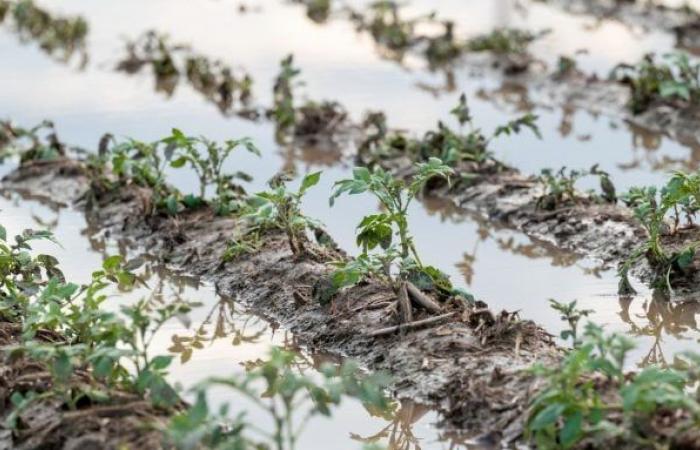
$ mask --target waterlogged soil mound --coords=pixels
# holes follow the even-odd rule
[[[347,258],[341,251],[307,241],[304,256],[293,257],[284,233],[272,230],[262,237],[260,249],[253,253],[222,263],[228,240],[233,237],[240,225],[236,219],[216,216],[207,208],[184,212],[175,217],[149,213],[149,192],[142,187],[128,186],[115,192],[93,195],[86,177],[79,175],[81,164],[73,161],[63,161],[50,165],[21,168],[4,180],[4,188],[32,192],[54,182],[61,184],[67,166],[75,166],[70,178],[83,187],[59,199],[68,203],[81,198],[90,225],[115,239],[145,250],[167,263],[214,282],[219,293],[237,299],[257,313],[292,331],[300,342],[313,348],[354,358],[370,370],[386,370],[392,373],[395,396],[434,405],[446,415],[446,420],[475,435],[498,432],[511,441],[520,436],[527,405],[536,389],[536,381],[527,370],[536,362],[553,365],[561,356],[548,334],[532,322],[520,320],[515,313],[492,313],[482,301],[467,305],[464,301],[442,304],[440,315],[416,308],[414,320],[428,320],[424,326],[376,336],[375,332],[397,324],[393,290],[381,282],[372,280],[342,291],[327,306],[314,299],[315,293],[325,285],[333,268],[330,262]],[[457,390],[468,389],[470,394],[450,398]],[[465,374],[469,374],[469,386],[465,386]]]
[[[689,7],[671,7],[660,2],[641,0],[538,0],[544,3],[560,8],[572,14],[591,16],[601,19],[610,19],[619,21],[628,26],[653,30],[671,30],[681,26],[700,21],[700,15]]]
[[[32,402],[16,415],[17,427],[13,430],[6,427],[6,421],[15,409],[11,398],[13,394],[28,395],[31,391],[38,395],[52,390],[52,376],[46,366],[39,361],[19,357],[14,359],[5,358],[0,364],[0,449],[61,449],[65,450],[92,449],[157,449],[162,447],[162,434],[157,429],[165,425],[168,419],[168,415],[154,409],[149,402],[140,399],[134,395],[112,389],[96,381],[86,371],[76,370],[65,388],[75,392],[91,392],[94,398],[98,396],[108,401],[94,402],[87,396],[82,397],[73,409],[69,409],[63,399],[53,396]],[[0,322],[0,348],[20,343],[21,327],[17,324]],[[38,332],[37,339],[43,343],[60,342],[62,336],[47,332]]]

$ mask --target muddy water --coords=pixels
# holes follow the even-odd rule
[[[169,33],[174,42],[188,43],[196,51],[249,71],[255,80],[256,102],[269,105],[271,87],[280,59],[292,51],[307,83],[301,90],[307,98],[338,99],[357,120],[367,108],[386,111],[391,125],[422,134],[440,119],[450,121],[447,113],[461,91],[467,92],[477,124],[488,131],[531,106],[526,87],[509,85],[498,73],[459,66],[449,73],[427,71],[420,60],[409,57],[401,64],[383,59],[368,35],[356,33],[348,21],[338,16],[321,25],[310,22],[300,6],[270,0],[246,2],[249,12],[240,14],[238,1],[130,0],[106,4],[84,0],[40,1],[54,12],[83,14],[92,27],[87,50],[91,58],[86,68],[56,63],[31,44],[21,44],[10,31],[0,26],[0,54],[4,63],[0,75],[0,114],[26,125],[51,117],[66,141],[93,149],[103,131],[147,140],[161,137],[174,127],[216,139],[251,136],[263,151],[262,159],[243,154],[230,166],[256,175],[251,190],[262,188],[265,180],[281,169],[324,170],[321,184],[308,194],[305,212],[322,220],[343,248],[353,251],[355,223],[378,206],[368,197],[343,198],[334,210],[326,202],[333,182],[348,175],[351,165],[343,154],[290,149],[275,142],[272,125],[225,117],[184,83],[169,97],[155,91],[153,78],[147,70],[132,77],[112,70],[124,52],[122,37],[135,37],[150,28]],[[524,235],[463,214],[450,205],[433,202],[413,205],[411,227],[426,262],[444,269],[456,283],[495,307],[521,311],[522,317],[535,320],[557,334],[562,324],[547,304],[549,297],[565,301],[576,300],[593,311],[592,320],[635,337],[640,342],[630,366],[669,357],[676,351],[695,347],[698,337],[693,306],[663,307],[644,292],[631,301],[617,299],[615,270],[558,250]],[[543,140],[527,135],[497,142],[496,155],[527,173],[536,173],[543,167],[587,168],[596,163],[611,173],[620,191],[632,185],[661,183],[672,168],[698,168],[700,151],[590,112],[536,107]],[[551,27],[552,32],[533,46],[533,52],[550,68],[560,54],[576,56],[582,69],[604,75],[618,62],[633,62],[649,51],[665,52],[673,47],[673,37],[660,31],[644,32],[616,22],[573,16],[540,3],[499,1],[424,0],[411,3],[406,16],[418,15],[434,9],[456,22],[458,32],[465,36],[490,30],[493,26],[520,26],[535,30]],[[91,241],[82,214],[9,199],[1,199],[2,221],[11,231],[27,227],[53,227],[64,249],[49,249],[59,256],[70,279],[86,281],[104,254],[118,251],[113,243],[102,249],[99,239]],[[293,345],[292,338],[242,311],[225,310],[238,332],[213,343],[173,370],[173,378],[188,387],[205,376],[242,370],[241,363],[262,356],[271,345]],[[325,442],[343,442],[339,448],[360,448],[360,438],[383,432],[382,443],[389,444],[391,431],[415,434],[422,448],[448,448],[431,426],[434,416],[408,404],[393,423],[369,416],[358,403],[347,402],[333,421],[316,421],[302,448],[326,448]],[[202,301],[206,305],[193,316],[194,328],[221,304],[210,286],[188,283],[180,294]],[[163,352],[171,346],[171,335],[192,333],[174,322],[156,341]],[[173,172],[175,184],[187,190],[196,182],[191,175]],[[179,288],[167,288],[165,297],[177,294]]]

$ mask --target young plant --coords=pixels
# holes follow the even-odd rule
[[[608,203],[615,203],[617,199],[616,191],[608,173],[598,168],[597,163],[589,170],[569,170],[567,174],[566,167],[562,167],[559,171],[555,172],[550,169],[543,169],[538,179],[544,188],[544,191],[537,200],[537,207],[546,210],[554,210],[565,205],[579,203],[581,199],[602,201]],[[591,176],[598,176],[602,193],[598,195],[589,190],[588,197],[582,197],[577,190],[575,186],[578,180]]]
[[[610,78],[626,84],[630,87],[632,96],[629,103],[630,109],[635,113],[642,113],[655,103],[663,102],[677,105],[696,104],[700,99],[700,64],[692,63],[686,53],[672,53],[664,56],[666,62],[657,63],[653,54],[646,55],[640,63],[634,66],[626,64],[619,64],[611,73]]]
[[[178,449],[211,448],[273,448],[277,450],[294,450],[309,420],[315,416],[330,416],[333,408],[338,406],[344,398],[357,398],[370,410],[381,412],[393,409],[394,405],[384,393],[388,380],[384,374],[362,375],[355,363],[347,362],[340,366],[324,365],[321,369],[322,377],[320,381],[297,372],[294,367],[299,361],[299,355],[273,347],[269,359],[262,361],[244,375],[222,378],[212,378],[203,382],[195,389],[196,401],[187,411],[173,418],[168,428],[168,434]],[[230,406],[226,403],[216,411],[211,411],[206,393],[211,388],[231,390],[249,400],[254,406],[272,419],[274,430],[270,433],[260,433],[262,440],[250,437],[250,431],[260,431],[256,425],[247,421],[242,413],[232,418],[229,417]]]
[[[22,164],[32,161],[39,161],[54,160],[66,155],[66,146],[59,140],[52,122],[46,120],[31,128],[24,128],[16,126],[8,121],[0,121],[0,161],[6,158],[19,156],[20,162]]]
[[[319,222],[301,213],[301,203],[306,192],[320,181],[321,171],[306,175],[302,180],[299,189],[295,192],[288,189],[284,180],[279,176],[270,181],[270,190],[256,194],[250,201],[250,211],[243,216],[252,219],[255,228],[251,232],[267,228],[277,228],[285,231],[292,253],[296,256],[304,255],[305,249],[304,243],[306,230],[310,228],[315,228],[319,226]]]
[[[632,341],[620,335],[605,336],[602,329],[590,323],[586,327],[582,341],[578,347],[569,352],[560,364],[554,367],[539,365],[535,368],[535,374],[544,379],[545,385],[532,402],[526,425],[526,436],[538,448],[571,448],[583,443],[591,447],[600,447],[613,442],[620,442],[637,447],[647,447],[651,442],[644,432],[662,417],[675,418],[664,422],[664,428],[679,431],[700,425],[700,406],[697,395],[689,395],[687,389],[696,382],[698,356],[685,354],[690,363],[677,370],[663,370],[653,366],[644,368],[638,373],[626,373],[625,364],[630,351],[634,348]],[[673,447],[674,432],[664,433],[663,443],[654,439],[653,444]]]
[[[508,28],[503,29],[497,29],[488,34],[483,35],[472,38],[467,43],[468,50],[474,52],[483,52],[487,51],[502,55],[515,54],[525,54],[530,44],[547,32],[541,32],[536,34],[523,30]]]
[[[484,135],[482,131],[474,126],[472,117],[467,102],[466,95],[462,94],[457,105],[450,112],[460,124],[460,128],[457,132],[442,122],[438,122],[438,130],[428,131],[421,140],[409,138],[399,133],[385,133],[379,136],[370,135],[360,148],[360,157],[368,159],[367,163],[374,163],[386,158],[408,154],[413,160],[427,161],[431,158],[438,158],[451,167],[460,169],[463,178],[468,179],[473,177],[474,172],[499,171],[506,167],[493,157],[493,153],[490,148],[493,140],[504,135],[518,134],[526,127],[539,137],[540,135],[536,122],[537,117],[529,113],[496,128],[490,136]],[[464,127],[468,125],[468,131],[464,132]]]
[[[223,145],[203,137],[191,137],[184,135],[179,129],[172,129],[172,135],[162,140],[173,154],[169,165],[174,168],[180,168],[188,164],[195,172],[199,180],[199,196],[187,202],[206,202],[207,189],[213,186],[215,195],[212,202],[218,215],[225,215],[237,210],[242,206],[241,200],[246,191],[234,180],[250,181],[253,177],[242,171],[231,173],[224,172],[224,166],[231,155],[237,148],[243,147],[250,153],[260,156],[260,152],[250,139],[246,138],[225,141]]]
[[[569,328],[561,332],[560,336],[564,340],[571,338],[572,342],[572,347],[577,347],[580,343],[578,336],[578,327],[579,321],[583,318],[595,311],[588,309],[579,309],[577,306],[577,301],[573,301],[567,304],[559,302],[551,298],[549,302],[552,308],[559,312],[563,321],[567,322]]]
[[[662,235],[677,232],[681,221],[681,213],[685,215],[690,225],[697,209],[697,203],[700,198],[700,176],[696,174],[685,174],[677,171],[659,193],[655,187],[633,188],[623,197],[623,201],[633,209],[635,217],[647,233],[647,241],[639,248],[635,250],[620,268],[620,293],[633,293],[634,291],[628,278],[628,273],[632,266],[640,257],[645,256],[656,273],[652,285],[672,291],[671,274],[675,273],[683,275],[692,269],[692,265],[698,243],[693,242],[670,252],[662,243]],[[669,226],[666,220],[670,213],[673,218],[673,227]]]
[[[364,167],[356,167],[353,171],[353,178],[337,181],[330,201],[331,207],[339,196],[346,194],[353,195],[369,192],[380,202],[383,212],[365,216],[357,227],[357,244],[362,250],[361,255],[356,258],[337,264],[337,270],[333,273],[331,294],[321,293],[321,301],[325,300],[339,289],[356,283],[369,276],[376,276],[390,284],[396,294],[399,307],[402,312],[402,321],[409,322],[412,316],[410,304],[410,298],[436,313],[441,308],[432,300],[422,294],[420,290],[431,290],[449,295],[463,295],[454,290],[447,276],[434,267],[424,266],[417,252],[413,238],[409,231],[408,212],[410,205],[429,180],[435,177],[448,178],[454,171],[437,158],[431,158],[427,163],[417,163],[415,177],[407,184],[378,167],[371,171]],[[380,253],[371,252],[378,248],[382,249]]]

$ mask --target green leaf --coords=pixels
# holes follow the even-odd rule
[[[575,413],[565,419],[565,423],[560,432],[559,437],[561,444],[564,448],[569,448],[575,444],[579,440],[582,435],[582,428],[583,416],[581,411],[576,411]]]
[[[113,255],[106,258],[103,262],[102,266],[105,271],[111,272],[119,268],[123,260],[123,257],[119,255]]]
[[[320,181],[321,171],[309,174],[307,174],[302,181],[301,186],[299,191],[299,195],[303,195],[308,189],[316,185]]]

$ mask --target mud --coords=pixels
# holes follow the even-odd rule
[[[537,0],[549,5],[558,7],[572,14],[591,16],[601,19],[611,19],[616,20],[628,26],[637,27],[652,30],[658,29],[671,31],[679,27],[700,21],[700,15],[690,7],[672,7],[654,1],[632,0]]]
[[[5,421],[13,411],[11,396],[17,393],[27,395],[30,391],[40,395],[52,390],[52,375],[43,363],[23,357],[13,358],[6,357],[0,364],[0,445],[0,449],[58,449],[73,450],[89,448],[95,449],[142,448],[157,449],[162,447],[162,433],[157,430],[167,424],[168,415],[155,409],[147,402],[132,394],[116,390],[98,382],[86,371],[77,369],[67,384],[67,389],[85,392],[99,392],[108,398],[107,402],[92,401],[86,396],[77,402],[75,409],[69,409],[60,396],[52,396],[33,402],[17,415],[17,428],[13,430],[6,427]],[[0,322],[0,346],[4,347],[20,343],[21,327],[17,324]],[[38,332],[37,340],[48,343],[61,341],[61,336],[53,333]]]
[[[222,259],[228,241],[240,227],[236,219],[215,216],[207,209],[187,212],[174,218],[144,215],[143,189],[131,186],[82,204],[91,227],[101,229],[103,234],[149,252],[162,261],[213,282],[219,293],[232,298],[269,320],[293,332],[299,342],[312,348],[356,359],[368,369],[389,371],[393,377],[393,389],[397,399],[409,399],[435,406],[444,413],[447,421],[478,436],[499,429],[507,439],[516,439],[522,431],[523,419],[531,394],[536,390],[535,381],[526,370],[536,362],[551,364],[558,360],[560,353],[548,334],[532,322],[520,320],[515,313],[491,313],[484,303],[449,302],[441,305],[442,312],[453,314],[444,320],[424,327],[376,337],[370,336],[375,331],[398,323],[392,306],[395,295],[389,286],[373,281],[342,291],[325,307],[313,299],[313,289],[325,283],[333,269],[329,262],[347,258],[343,253],[311,242],[306,242],[307,254],[300,258],[292,256],[284,233],[272,231],[262,238],[263,245],[257,252],[223,264]],[[3,181],[5,188],[32,192],[54,182],[62,184],[66,165],[75,167],[69,178],[83,188],[59,197],[62,202],[72,203],[84,196],[90,186],[87,177],[79,175],[81,163],[66,160],[53,164],[29,165],[16,171]],[[456,405],[448,400],[451,393],[464,388],[464,374],[469,374],[471,395]],[[432,317],[428,311],[415,307],[414,321]]]

